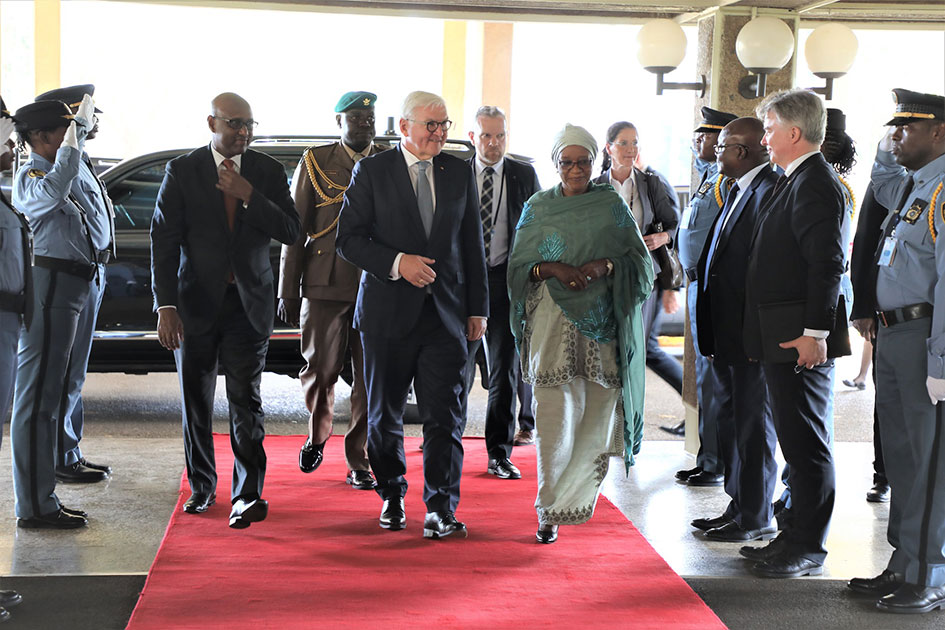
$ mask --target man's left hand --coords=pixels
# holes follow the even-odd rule
[[[809,369],[826,362],[827,358],[827,353],[826,340],[807,336],[801,336],[793,340],[778,344],[783,348],[795,348],[798,353],[797,365]]]
[[[487,324],[487,319],[482,317],[468,317],[467,322],[467,331],[466,336],[468,341],[475,341],[481,339],[486,330]]]
[[[249,204],[253,191],[253,187],[251,183],[234,170],[230,170],[223,168],[219,170],[219,178],[216,187],[223,192],[243,201],[245,204]]]
[[[927,377],[926,386],[932,404],[936,405],[941,401],[945,400],[945,379],[941,379],[932,377]]]

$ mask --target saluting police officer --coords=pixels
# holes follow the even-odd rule
[[[79,444],[83,436],[84,413],[81,392],[86,376],[93,335],[106,284],[105,266],[115,252],[114,229],[114,212],[104,184],[98,177],[87,153],[82,151],[78,176],[73,180],[71,192],[85,211],[92,240],[96,253],[97,276],[91,286],[88,298],[81,310],[64,386],[66,393],[58,414],[56,461],[56,477],[59,482],[86,483],[105,480],[112,469],[108,465],[92,463],[83,456]],[[75,115],[85,96],[94,97],[95,85],[85,84],[51,90],[36,97],[35,101],[56,100],[64,102]],[[86,141],[95,138],[99,130],[97,113],[102,112],[96,107],[90,120],[91,127],[87,132]]]
[[[890,209],[877,252],[876,298],[879,324],[876,345],[876,400],[887,476],[892,490],[887,538],[894,550],[886,569],[876,578],[856,578],[847,583],[852,590],[872,595],[881,610],[898,613],[922,613],[945,607],[945,417],[942,402],[945,398],[945,195],[945,97],[895,89],[896,112],[887,124],[893,127],[880,144],[871,175],[876,200]],[[864,336],[873,333],[873,318],[853,322]]]
[[[30,157],[16,175],[12,203],[28,217],[34,232],[33,319],[30,327],[21,333],[11,429],[16,516],[19,527],[69,529],[86,526],[86,514],[63,507],[55,493],[55,456],[57,424],[69,359],[80,315],[88,300],[91,288],[98,275],[97,250],[92,238],[87,211],[72,192],[73,184],[79,173],[84,143],[94,108],[91,97],[85,96],[76,116],[61,101],[37,101],[21,108],[14,114],[19,142],[30,147]]]

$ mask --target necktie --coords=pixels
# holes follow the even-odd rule
[[[779,177],[775,184],[774,189],[772,194],[775,194],[782,189],[788,180],[788,177],[783,174],[779,176]]]
[[[488,262],[489,256],[493,222],[492,218],[493,206],[493,180],[494,168],[486,166],[483,170],[483,182],[480,203],[480,216],[482,225],[485,256]]]
[[[235,223],[237,204],[237,198],[224,192],[224,205],[226,213],[227,221],[230,231],[233,231]],[[228,170],[235,170],[235,162],[228,158],[223,160],[222,165]]]
[[[417,164],[419,173],[417,183],[417,201],[422,223],[427,237],[429,237],[432,227],[434,211],[432,192],[426,172],[431,163],[428,161],[419,161]]]
[[[915,184],[913,177],[909,176],[904,189],[896,206],[889,209],[896,214],[888,221],[884,230],[883,236],[878,243],[877,248],[874,254],[874,263],[878,264],[886,239],[891,236],[901,219],[901,214],[911,194]],[[935,212],[930,207],[929,212]]]
[[[710,268],[713,256],[716,249],[724,226],[735,205],[735,198],[737,197],[739,190],[737,183],[732,185],[725,202],[720,217],[713,234],[706,260],[706,270]]]

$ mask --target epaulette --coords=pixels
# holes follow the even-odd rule
[[[39,169],[29,169],[28,173],[27,173],[30,178],[41,178],[46,176],[46,172]]]

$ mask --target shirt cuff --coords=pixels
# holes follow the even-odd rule
[[[487,317],[479,315],[471,315],[467,317],[470,318],[474,318],[481,319],[485,321],[489,320],[488,319]]]
[[[402,277],[399,272],[399,265],[404,253],[400,251],[396,256],[393,262],[390,273],[389,279],[394,281],[398,280]]]
[[[177,309],[175,305],[165,305],[163,306],[159,306],[157,310],[159,311],[167,309],[172,309],[176,311]]]
[[[829,335],[829,331],[823,330],[809,329],[805,328],[803,331],[803,336],[812,337],[818,339],[826,339]]]

